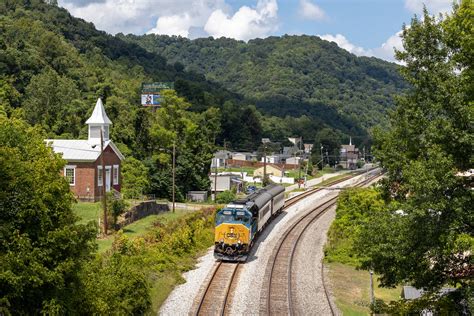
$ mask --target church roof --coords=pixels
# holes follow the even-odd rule
[[[62,153],[62,158],[68,161],[93,162],[99,158],[101,149],[99,145],[92,145],[86,140],[75,140],[53,139],[46,139],[45,142],[51,145],[55,153]],[[109,145],[121,160],[125,159],[119,150],[112,141],[108,140],[109,141],[104,141],[104,151]]]
[[[108,117],[105,111],[101,98],[98,98],[94,109],[91,116],[86,122],[86,124],[112,124],[111,120]]]

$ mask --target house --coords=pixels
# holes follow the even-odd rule
[[[120,151],[109,138],[109,128],[112,123],[105,112],[103,104],[99,97],[91,116],[86,122],[88,126],[88,140],[82,140],[47,139],[45,142],[52,147],[55,153],[61,154],[63,159],[67,161],[62,173],[66,178],[70,186],[71,190],[79,200],[93,201],[97,201],[102,197],[103,179],[102,165],[105,165],[105,188],[107,192],[112,189],[120,191],[121,187],[121,162],[124,158]],[[103,152],[101,149],[101,132],[103,135]]]
[[[229,158],[230,160],[231,155],[231,152],[229,151],[223,150],[219,150],[219,151],[215,153],[213,158],[212,159],[211,164],[211,168],[217,168],[226,167],[226,163]]]
[[[238,161],[251,161],[253,157],[253,156],[251,153],[247,152],[236,152],[232,154],[232,159]]]
[[[356,166],[359,155],[359,150],[353,145],[352,144],[351,137],[349,145],[342,145],[340,151],[340,164],[343,168],[348,169],[356,169]]]
[[[283,169],[276,165],[268,164],[266,167],[266,175],[269,176],[271,175],[275,176],[282,177],[284,176],[284,171]],[[264,167],[261,167],[254,170],[253,175],[255,177],[262,177],[263,179],[264,173]]]
[[[302,157],[290,157],[286,159],[286,164],[293,165],[299,165],[301,158]]]
[[[265,162],[266,159],[266,163],[276,164],[277,163],[281,163],[282,161],[282,156],[280,155],[268,155],[266,156],[261,158],[261,162]]]
[[[213,193],[214,191],[221,192],[232,190],[234,187],[236,190],[236,192],[241,192],[243,187],[243,183],[242,179],[238,176],[234,174],[228,173],[230,174],[217,174],[217,176],[214,174],[210,174],[209,178],[211,182],[211,192]]]

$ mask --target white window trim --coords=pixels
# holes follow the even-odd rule
[[[76,174],[76,165],[66,165],[64,168],[64,178],[65,176],[67,180],[66,171],[68,169],[73,169],[73,180],[75,180],[71,183],[70,184],[68,180],[68,182],[70,186],[75,186]]]
[[[119,165],[113,165],[113,172],[112,179],[113,181],[112,180],[113,185],[118,185],[119,183]]]
[[[103,176],[102,171],[102,166],[97,166],[98,173],[97,178],[97,182],[99,187],[102,187],[103,180],[102,182],[101,179],[102,181],[101,177]]]

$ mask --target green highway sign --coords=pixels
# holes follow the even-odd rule
[[[174,89],[174,83],[172,82],[156,82],[152,83],[142,83],[142,94],[159,93],[161,90]]]

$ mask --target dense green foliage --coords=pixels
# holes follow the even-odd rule
[[[59,174],[65,162],[44,145],[43,140],[44,136],[39,129],[28,126],[23,120],[15,118],[7,118],[2,106],[0,106],[0,290],[0,314],[36,314],[42,311],[46,313],[66,313],[83,300],[80,272],[84,264],[91,258],[90,253],[96,248],[94,243],[96,228],[92,225],[75,225],[76,218],[71,208],[73,198],[66,180]]]
[[[132,293],[133,285],[128,289],[124,286],[134,282],[133,277],[128,280],[121,280],[111,272],[105,278],[99,278],[103,282],[98,289],[92,288],[97,295],[96,304],[104,309],[102,313],[114,312],[113,305],[123,306],[123,313],[129,313],[130,307],[135,305],[134,310],[141,315],[145,309],[151,307],[156,310],[171,291],[174,285],[182,281],[182,272],[192,269],[195,263],[196,254],[207,249],[213,244],[214,213],[211,209],[191,213],[172,221],[167,221],[166,224],[156,222],[154,227],[142,237],[134,238],[129,238],[124,235],[118,234],[114,241],[112,252],[104,255],[98,262],[99,266],[110,261],[119,260],[127,270],[146,279],[146,289],[143,283],[139,282],[140,287],[136,293]],[[130,291],[125,295],[126,302],[121,302],[121,296],[124,296],[123,291],[115,290],[116,296],[111,296],[107,286],[116,280],[115,288],[122,288],[125,292]],[[153,301],[153,306],[150,306],[150,301]],[[99,276],[101,271],[97,271]],[[129,278],[124,275],[124,279]]]
[[[125,198],[130,199],[136,198],[140,198],[144,193],[148,192],[149,185],[150,185],[148,177],[149,172],[145,165],[139,160],[132,157],[127,157],[122,163],[122,185],[121,192]]]
[[[357,253],[354,248],[354,243],[362,226],[373,217],[377,217],[380,212],[384,209],[385,203],[375,188],[355,188],[346,190],[339,195],[336,212],[336,217],[331,226],[328,233],[328,240],[325,249],[325,255],[327,261],[336,262],[358,266],[359,264]]]
[[[225,145],[229,148],[249,151],[257,149],[263,136],[284,144],[288,136],[301,135],[306,142],[313,142],[316,132],[326,128],[338,134],[344,142],[351,135],[359,135],[358,142],[368,142],[367,131],[348,116],[329,104],[304,104],[297,100],[277,94],[278,100],[261,99],[247,100],[220,87],[218,83],[211,83],[196,71],[185,71],[177,64],[171,64],[164,58],[120,37],[115,37],[96,30],[92,24],[73,17],[64,9],[35,0],[30,1],[10,0],[0,3],[0,70],[0,96],[9,116],[16,109],[22,109],[29,123],[41,126],[46,132],[48,138],[85,138],[87,133],[86,121],[98,96],[103,98],[106,110],[113,123],[111,137],[125,155],[134,157],[146,165],[152,184],[148,186],[149,192],[164,197],[170,197],[170,164],[162,160],[157,165],[158,146],[170,151],[170,142],[156,144],[152,133],[157,116],[148,108],[144,108],[139,105],[140,84],[145,81],[173,81],[178,96],[183,97],[188,103],[185,110],[202,115],[187,117],[199,127],[197,131],[189,130],[177,136],[182,139],[195,137],[204,141],[206,150],[213,150],[209,143]],[[178,198],[183,198],[188,189],[204,189],[208,183],[204,178],[208,167],[195,168],[189,159],[194,158],[199,142],[191,147],[189,142],[178,149],[178,177],[180,181]],[[208,119],[213,122],[212,128],[218,131],[211,140],[205,133],[199,134]],[[269,108],[263,116],[252,104],[254,100],[261,109]],[[203,152],[200,164],[211,157]],[[211,117],[218,116],[217,121]]]
[[[152,190],[156,192],[168,192],[168,196],[171,196],[172,184],[172,168],[173,146],[175,147],[176,187],[178,200],[183,200],[188,191],[198,188],[209,188],[209,180],[210,162],[215,148],[215,141],[220,129],[218,108],[211,108],[201,113],[187,111],[191,105],[172,91],[165,91],[164,96],[164,101],[161,108],[157,110],[153,117],[150,130],[150,144],[152,156],[148,161],[149,168],[152,172],[151,183]]]
[[[474,271],[472,255],[474,251],[474,223],[472,178],[461,174],[474,167],[473,152],[474,134],[473,63],[474,9],[472,1],[464,1],[454,8],[454,13],[443,19],[432,17],[425,11],[422,19],[414,18],[409,28],[405,27],[403,31],[403,43],[405,51],[397,53],[397,57],[406,63],[402,74],[413,87],[405,96],[399,98],[397,108],[391,120],[391,130],[377,132],[377,157],[388,172],[383,184],[383,196],[392,206],[370,219],[362,228],[356,244],[363,268],[372,269],[381,275],[381,282],[385,286],[407,283],[428,290],[435,301],[437,296],[432,294],[445,285],[460,287],[452,299],[474,308],[472,276]],[[445,312],[452,313],[452,303]],[[433,309],[443,309],[441,305]]]
[[[232,191],[228,190],[217,194],[216,202],[220,204],[226,204],[231,202],[235,200],[236,196],[236,194]]]
[[[334,109],[366,128],[385,121],[387,110],[393,106],[392,95],[401,91],[406,85],[397,72],[397,66],[375,58],[357,57],[338,47],[335,43],[331,43],[314,36],[285,36],[251,40],[247,43],[227,38],[201,38],[193,40],[180,37],[149,34],[141,36],[131,35],[119,35],[119,37],[142,46],[152,52],[156,52],[167,58],[169,63],[178,63],[184,66],[186,70],[202,73],[211,81],[220,83],[227,88],[255,101],[258,107],[268,113],[282,117],[287,115],[294,116],[309,115],[313,118],[326,118],[325,112]]]

